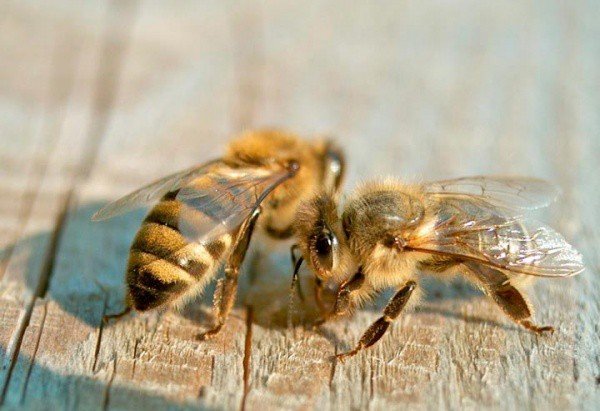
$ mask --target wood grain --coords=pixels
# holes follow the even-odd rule
[[[394,2],[384,3],[321,1],[308,5],[290,1],[198,2],[183,0],[165,3],[146,0],[59,2],[6,2],[0,5],[0,114],[0,362],[0,398],[5,407],[39,409],[382,409],[402,405],[418,409],[595,409],[600,401],[600,252],[598,159],[600,155],[600,18],[595,2]],[[531,294],[539,321],[559,328],[552,337],[537,337],[515,327],[485,298],[460,279],[445,285],[429,278],[422,281],[426,296],[416,310],[400,317],[381,343],[342,364],[329,357],[351,347],[380,312],[385,297],[347,321],[335,322],[316,332],[300,323],[314,317],[314,303],[295,301],[294,327],[288,327],[288,244],[256,245],[246,265],[236,309],[220,336],[203,344],[194,338],[210,320],[211,285],[200,300],[183,311],[132,317],[115,324],[101,325],[101,316],[120,310],[124,291],[123,277],[128,247],[143,215],[139,212],[96,225],[88,219],[103,203],[155,178],[219,155],[228,138],[245,128],[278,125],[307,135],[332,134],[347,148],[350,168],[347,190],[363,179],[389,174],[408,179],[432,179],[479,173],[526,174],[550,179],[563,187],[563,198],[540,217],[565,234],[584,254],[588,269],[576,279],[537,282]]]

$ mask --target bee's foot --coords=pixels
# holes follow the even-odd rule
[[[355,355],[359,352],[362,347],[358,347],[354,349],[353,350],[335,355],[335,358],[338,360],[343,363],[345,360],[346,359]]]
[[[314,331],[321,327],[323,324],[327,322],[328,318],[324,317],[322,317],[314,322],[312,325],[312,330]]]
[[[132,311],[132,307],[127,307],[121,312],[116,314],[106,315],[103,316],[102,319],[103,324],[107,324],[112,320],[117,320],[127,315]]]
[[[537,334],[542,334],[547,332],[547,333],[551,334],[555,332],[555,328],[551,326],[537,326],[533,324],[530,321],[526,320],[522,322],[521,321],[521,325],[527,329],[536,333]]]
[[[199,334],[196,336],[196,340],[201,341],[205,341],[209,340],[215,336],[219,333],[222,327],[222,325],[217,325],[217,326],[203,333]]]

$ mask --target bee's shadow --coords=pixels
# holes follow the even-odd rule
[[[98,326],[101,319],[98,310],[88,309],[100,304],[108,314],[120,310],[124,299],[124,276],[129,246],[143,217],[144,211],[132,213],[99,223],[91,222],[91,216],[105,203],[93,202],[69,211],[64,221],[60,221],[54,231],[45,231],[19,239],[15,242],[4,247],[0,252],[1,266],[5,267],[3,282],[8,285],[8,298],[19,298],[23,295],[32,295],[38,298],[45,298],[57,304],[65,311],[92,326]]]
[[[29,291],[40,297],[45,297],[60,305],[62,309],[92,326],[98,326],[101,321],[101,314],[96,310],[82,309],[92,303],[101,304],[104,308],[102,315],[117,313],[124,308],[125,286],[125,272],[130,244],[144,216],[144,210],[131,213],[101,222],[92,222],[91,217],[104,203],[93,202],[70,211],[59,234],[47,232],[28,237],[11,246],[5,248],[2,258],[5,264],[10,257],[11,263],[24,264],[26,283]],[[313,277],[307,270],[301,274],[303,301],[290,293],[291,267],[289,256],[289,244],[282,244],[273,249],[272,245],[257,249],[245,263],[241,278],[236,306],[243,307],[249,304],[254,307],[254,318],[256,323],[266,328],[285,328],[291,320],[295,324],[310,324],[320,316],[312,291],[314,286]],[[455,280],[449,284],[431,279],[425,278],[423,282],[427,303],[448,299],[465,300],[480,296],[479,292],[462,280]],[[216,281],[212,281],[195,301],[190,302],[179,314],[205,328],[213,320],[210,309]],[[382,294],[367,310],[380,312],[391,293]],[[48,252],[54,252],[56,256],[47,256]],[[329,295],[330,305],[334,296]],[[199,303],[203,308],[197,309]]]

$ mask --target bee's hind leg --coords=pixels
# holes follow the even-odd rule
[[[244,259],[258,218],[260,214],[260,209],[257,209],[247,221],[243,225],[238,232],[233,250],[229,256],[225,269],[225,278],[219,283],[215,292],[219,297],[215,299],[215,312],[216,322],[213,327],[204,333],[200,334],[197,338],[202,341],[209,339],[219,333],[225,323],[230,312],[233,307],[237,293],[239,270]]]
[[[515,322],[525,328],[538,334],[546,332],[554,333],[554,327],[550,326],[537,326],[531,321],[532,311],[524,295],[511,284],[508,277],[502,272],[483,265],[472,263],[466,263],[467,267],[471,270],[482,283],[484,287],[492,298],[501,309],[506,314]]]
[[[490,287],[491,295],[494,300],[507,315],[517,323],[525,328],[538,334],[541,334],[545,332],[554,332],[554,328],[551,326],[538,326],[532,323],[531,318],[532,316],[530,308],[524,296],[513,286],[508,282],[492,287]]]
[[[392,321],[398,317],[407,303],[412,293],[416,287],[416,282],[412,281],[408,281],[392,298],[384,309],[383,316],[376,321],[365,331],[356,347],[350,351],[336,355],[336,358],[342,361],[346,358],[353,356],[363,349],[371,346],[377,342],[386,332]]]

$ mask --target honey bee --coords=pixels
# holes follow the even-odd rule
[[[388,287],[397,290],[383,311],[383,315],[366,330],[355,348],[336,356],[341,360],[375,344],[418,292],[417,281],[419,272],[426,272],[447,279],[460,272],[480,288],[516,323],[536,333],[553,332],[553,327],[535,325],[532,321],[532,309],[520,286],[533,277],[565,277],[577,274],[584,269],[581,254],[553,229],[525,218],[523,212],[547,206],[558,194],[556,187],[540,179],[477,176],[420,184],[407,184],[391,179],[363,184],[350,196],[340,217],[336,198],[326,193],[317,194],[299,207],[295,228],[297,244],[303,255],[296,265],[296,272],[305,260],[318,279],[318,284],[328,281],[340,284],[332,311],[318,321],[318,326],[328,319],[350,312]]]
[[[107,205],[93,216],[93,220],[104,220],[140,207],[158,202],[151,210],[143,222],[131,246],[126,275],[127,292],[124,311],[104,318],[119,318],[132,310],[145,311],[166,306],[178,306],[200,293],[206,284],[214,275],[221,262],[225,260],[225,276],[217,286],[215,302],[216,321],[213,327],[198,338],[205,339],[217,334],[224,324],[235,300],[240,266],[244,259],[256,224],[271,238],[287,239],[293,235],[293,221],[298,205],[318,190],[323,190],[333,196],[341,184],[345,165],[343,152],[330,141],[305,141],[293,134],[281,131],[267,130],[246,133],[230,143],[223,157],[161,179]]]

